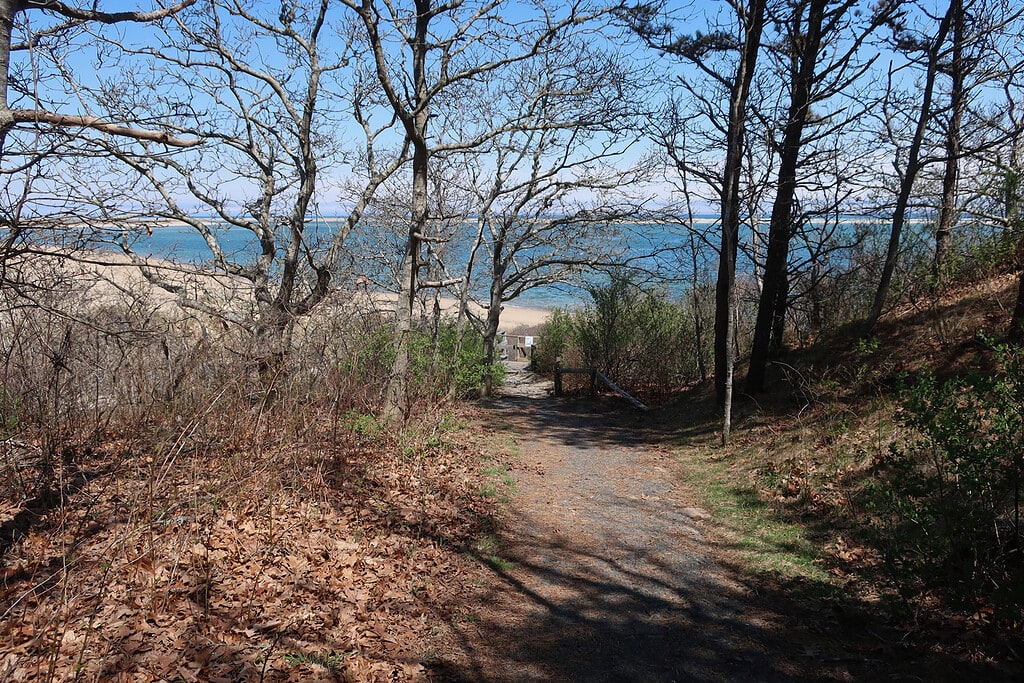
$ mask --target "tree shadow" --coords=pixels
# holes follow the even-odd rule
[[[871,596],[841,595],[832,587],[803,580],[783,580],[769,574],[752,576],[742,568],[710,559],[697,514],[660,497],[658,486],[639,489],[640,495],[624,495],[612,488],[599,486],[585,495],[590,533],[568,522],[552,529],[549,516],[516,508],[514,530],[506,530],[503,563],[493,565],[494,580],[478,601],[479,619],[446,618],[466,657],[433,662],[432,678],[439,681],[699,681],[742,680],[773,681],[832,680],[1020,680],[1021,672],[1004,662],[972,661],[938,647],[922,647],[901,633]],[[579,451],[582,457],[602,457],[602,452],[644,444],[653,432],[674,433],[658,417],[621,409],[615,400],[531,399],[508,398],[496,403],[488,421],[492,429],[552,441]],[[710,429],[698,419],[691,422],[694,433]],[[779,556],[795,552],[787,543],[779,543]]]
[[[671,576],[672,564],[644,555],[643,551],[617,545],[592,554],[566,544],[548,545],[538,539],[522,539],[539,550],[533,558],[517,553],[512,557],[515,567],[510,571],[498,571],[497,594],[487,599],[500,601],[510,594],[529,604],[530,619],[498,620],[478,626],[487,641],[502,643],[497,662],[473,660],[464,668],[445,667],[435,670],[441,681],[500,681],[537,680],[564,681],[638,681],[717,680],[724,678],[755,678],[759,680],[788,680],[790,676],[778,668],[758,642],[763,639],[762,628],[747,623],[729,596],[708,589],[714,581],[700,576],[699,567],[690,571],[691,580],[683,582]],[[636,558],[647,559],[655,571],[639,572],[632,568]],[[553,563],[545,559],[549,552],[556,552],[562,561]],[[464,641],[472,653],[471,638]]]

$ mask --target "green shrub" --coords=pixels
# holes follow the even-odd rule
[[[967,603],[982,594],[1001,595],[1001,600],[1021,604],[1023,596],[1010,596],[1003,588],[1020,584],[1020,553],[1019,518],[1021,473],[1024,468],[1024,367],[1019,353],[1007,348],[997,348],[1001,371],[989,375],[939,382],[933,374],[925,372],[904,393],[901,421],[916,434],[907,444],[893,445],[881,464],[884,477],[872,491],[884,537],[882,545],[889,570],[907,593],[938,586],[952,601]]]
[[[564,362],[568,360],[565,356],[571,350],[574,333],[574,319],[571,312],[556,308],[551,313],[540,333],[541,342],[534,355],[534,363],[537,370],[545,373],[553,371],[555,361],[561,358]]]
[[[541,371],[550,371],[556,358],[561,358],[564,366],[595,367],[628,391],[665,392],[692,378],[697,365],[694,326],[691,310],[663,293],[646,291],[626,275],[614,274],[607,284],[590,288],[592,303],[571,313],[556,310],[542,332],[543,345],[536,358]]]
[[[412,340],[411,349],[413,367],[411,384],[421,395],[440,398],[452,395],[466,397],[476,394],[488,375],[496,385],[504,379],[504,367],[500,362],[491,364],[485,363],[482,337],[479,332],[467,328],[460,334],[454,322],[442,322],[435,333],[424,331],[416,332]]]

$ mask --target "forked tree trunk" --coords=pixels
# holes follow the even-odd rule
[[[865,334],[869,334],[874,328],[883,313],[897,262],[901,243],[901,235],[910,201],[912,190],[918,174],[922,167],[921,151],[927,126],[933,115],[932,104],[936,79],[939,69],[939,54],[948,34],[957,0],[952,0],[945,15],[940,23],[934,39],[928,49],[925,81],[922,88],[920,112],[915,125],[915,131],[908,151],[906,167],[901,182],[893,214],[890,235],[883,268],[870,313],[866,324]]]
[[[771,214],[766,262],[746,384],[748,394],[763,391],[768,360],[780,346],[788,296],[788,264],[789,246],[792,235],[791,223],[796,193],[797,173],[804,129],[809,115],[816,68],[822,40],[822,23],[828,0],[810,0],[805,28],[801,26],[801,14],[799,6],[794,10],[793,35],[802,38],[793,48],[799,56],[791,75],[790,104],[782,143],[776,195]]]

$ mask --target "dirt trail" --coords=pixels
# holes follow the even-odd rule
[[[508,393],[491,408],[493,427],[517,436],[521,453],[513,472],[517,490],[501,530],[501,556],[512,564],[496,568],[494,578],[476,597],[476,611],[452,623],[460,652],[444,663],[438,679],[456,681],[592,681],[793,680],[795,672],[771,657],[782,626],[745,605],[743,587],[729,580],[708,554],[703,529],[707,515],[686,499],[668,456],[643,444],[636,428],[642,418],[622,402],[593,403],[543,397],[546,389],[523,375],[512,375]]]

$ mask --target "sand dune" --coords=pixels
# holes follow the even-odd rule
[[[78,252],[70,259],[44,253],[27,254],[18,265],[24,277],[39,284],[61,282],[66,288],[70,283],[81,294],[83,302],[100,303],[125,302],[143,300],[166,313],[184,309],[181,302],[186,298],[200,303],[212,313],[221,312],[242,317],[253,308],[252,284],[243,278],[194,269],[188,266],[154,258],[145,259],[145,266],[155,278],[168,285],[170,289],[153,284],[123,253]],[[346,307],[348,303],[359,310],[393,311],[398,298],[396,293],[337,290],[326,305]],[[535,331],[549,318],[551,312],[544,309],[507,305],[502,308],[501,326],[504,331],[529,328]],[[454,316],[459,302],[453,298],[441,297],[442,314]],[[471,302],[471,310],[482,318],[486,309]]]

